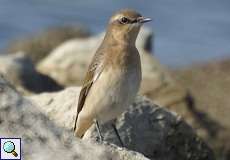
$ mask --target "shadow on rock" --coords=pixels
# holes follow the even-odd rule
[[[0,74],[3,74],[5,78],[15,85],[15,86],[20,92],[28,94],[33,93],[49,92],[58,91],[64,88],[54,80],[51,78],[45,75],[38,72],[31,61],[24,53],[20,52],[16,53],[18,54],[2,55],[0,57]]]
[[[194,117],[201,126],[207,131],[209,136],[213,138],[215,138],[218,134],[218,133],[224,129],[224,127],[219,123],[210,117],[207,113],[203,112],[196,108],[195,101],[193,97],[189,94],[188,95],[186,98],[188,105],[187,105],[189,110],[193,115]]]

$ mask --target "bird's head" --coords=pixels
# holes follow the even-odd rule
[[[143,17],[142,15],[135,11],[131,9],[124,9],[119,11],[112,16],[109,21],[107,32],[109,32],[110,36],[112,35],[114,38],[122,42],[122,41],[130,43],[134,42],[134,45],[141,26],[145,23],[151,21],[151,20],[152,19]]]

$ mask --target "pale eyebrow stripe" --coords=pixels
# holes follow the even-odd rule
[[[119,14],[113,17],[112,18],[110,21],[111,22],[119,19],[123,16]]]

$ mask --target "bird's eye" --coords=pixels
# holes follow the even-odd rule
[[[129,19],[125,17],[122,17],[120,21],[122,24],[125,24],[129,22]]]

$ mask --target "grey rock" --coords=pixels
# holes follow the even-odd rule
[[[173,112],[170,112],[165,109],[155,105],[146,98],[139,96],[126,112],[125,112],[116,120],[116,125],[126,148],[137,151],[154,160],[175,160],[179,159],[188,160],[212,160],[214,157],[212,150],[197,136],[191,127],[184,122],[180,116]],[[36,106],[40,106],[42,112],[45,114],[59,126],[71,130],[73,126],[77,108],[77,100],[80,89],[79,87],[72,87],[56,93],[45,93],[28,97]],[[120,146],[119,142],[112,129],[110,123],[108,123],[102,126],[102,133],[106,141]],[[87,131],[87,132],[82,140],[93,142],[99,138],[94,125]]]
[[[61,85],[60,85],[55,81],[51,78],[38,72],[29,58],[22,52],[18,52],[18,53],[6,55],[1,55],[0,58],[0,73],[4,75],[10,82],[16,86],[18,90],[24,93],[38,93],[46,91],[47,92],[56,91],[62,89]]]
[[[18,137],[22,138],[22,156],[24,160],[50,160],[54,159],[77,160],[122,160],[126,160],[130,159],[137,160],[149,160],[139,153],[122,148],[117,147],[117,146],[105,143],[100,145],[97,143],[85,142],[73,136],[73,133],[64,127],[57,126],[57,125],[41,112],[39,108],[29,100],[23,97],[0,75],[0,133],[1,137]]]

